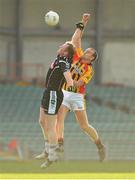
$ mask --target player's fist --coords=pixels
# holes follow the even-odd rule
[[[68,91],[73,92],[75,92],[76,91],[76,87],[74,86],[69,86],[68,89]]]
[[[84,13],[82,17],[82,21],[84,24],[87,23],[90,17],[90,14],[88,13]]]

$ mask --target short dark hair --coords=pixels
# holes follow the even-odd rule
[[[69,58],[72,59],[74,55],[75,51],[75,50],[74,46],[70,43],[66,43],[68,44],[68,48],[67,49],[69,54]]]
[[[98,58],[98,54],[96,50],[94,48],[93,51],[94,49],[93,58],[91,62],[93,62],[97,60]]]

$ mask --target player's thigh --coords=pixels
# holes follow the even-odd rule
[[[41,125],[42,123],[42,126],[46,128],[48,130],[54,130],[56,126],[57,115],[49,115],[45,113],[43,108],[41,106],[40,109],[40,115],[39,120]]]
[[[68,109],[65,105],[61,105],[59,111],[58,110],[57,120],[60,121],[64,121],[64,119],[65,119],[68,112],[69,112],[69,107]]]
[[[55,130],[56,127],[57,115],[51,115],[45,114],[46,118],[46,126],[48,130]]]
[[[41,124],[45,124],[46,122],[46,118],[44,110],[41,106],[40,108],[39,119],[39,123]]]
[[[75,111],[76,120],[77,120],[81,127],[84,126],[88,126],[89,124],[86,110],[77,110],[79,111]]]

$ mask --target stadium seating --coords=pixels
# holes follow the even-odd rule
[[[101,136],[107,148],[108,154],[107,160],[129,160],[133,159],[135,152],[135,112],[135,93],[135,88],[128,87],[100,86],[89,86],[88,89],[89,93],[87,95],[87,110],[90,123],[95,127]],[[5,147],[14,137],[18,141],[24,157],[25,158],[25,153],[26,151],[30,152],[30,157],[42,151],[44,143],[40,127],[38,121],[39,110],[43,89],[39,87],[29,86],[23,87],[9,84],[5,85],[0,84],[0,143],[4,141]],[[79,125],[77,124],[73,113],[69,113],[69,114],[65,121],[65,159],[69,160],[71,159],[80,160],[85,159],[98,160],[97,150],[94,144],[80,129]]]

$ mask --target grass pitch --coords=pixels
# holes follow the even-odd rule
[[[0,179],[135,179],[135,162],[133,161],[107,161],[102,163],[95,161],[67,161],[55,163],[46,169],[41,169],[40,166],[41,165],[43,161],[29,160],[31,161],[0,161]]]

